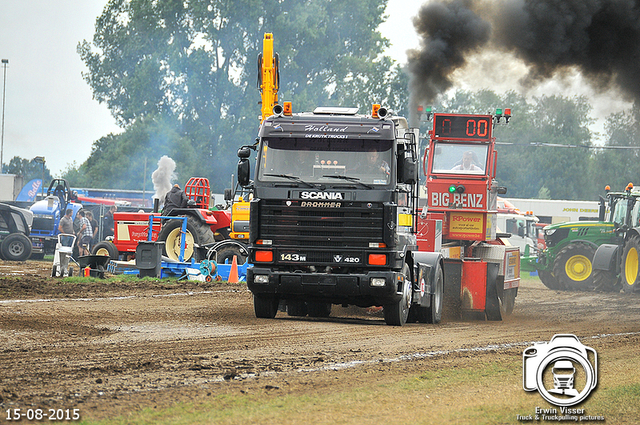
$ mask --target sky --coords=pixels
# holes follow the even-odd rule
[[[4,136],[1,148],[2,160],[6,165],[14,156],[29,159],[43,155],[53,176],[58,176],[73,164],[80,165],[89,157],[93,142],[110,133],[121,132],[106,106],[93,99],[91,89],[81,76],[86,69],[76,50],[79,41],[92,39],[95,22],[108,0],[0,0],[0,58],[9,60],[8,67],[0,69],[7,82],[0,80],[6,88],[4,110]],[[389,0],[387,10],[388,20],[380,27],[381,33],[392,42],[388,54],[401,63],[406,63],[406,50],[419,47],[419,40],[413,28],[412,20],[421,6],[420,0]],[[513,87],[514,77],[526,70],[509,58],[505,58],[494,80],[477,81],[473,67],[459,72],[457,87],[472,90],[487,88],[500,92]],[[607,94],[597,95],[577,76],[561,87],[563,93],[588,95],[598,101],[594,114],[598,116],[624,108],[626,104]],[[553,81],[536,89],[533,95],[559,90]]]

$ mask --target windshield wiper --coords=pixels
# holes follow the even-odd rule
[[[330,178],[340,179],[344,180],[358,184],[368,189],[373,189],[373,186],[360,182],[360,179],[355,177],[340,175],[324,175],[321,177]]]
[[[316,185],[305,181],[296,176],[284,174],[275,174],[267,173],[263,176],[276,177],[285,178],[305,185],[310,188],[318,189],[323,190],[325,189],[325,186],[320,184]]]

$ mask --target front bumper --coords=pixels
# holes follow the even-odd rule
[[[294,299],[329,302],[336,304],[349,304],[361,306],[382,305],[399,301],[401,294],[398,289],[404,277],[398,272],[392,271],[373,271],[361,273],[345,274],[311,273],[299,273],[274,271],[268,268],[253,267],[247,270],[247,288],[256,294],[271,294],[281,299]],[[256,276],[262,276],[268,282],[262,283],[256,283]],[[372,285],[372,281],[376,281],[377,285]]]

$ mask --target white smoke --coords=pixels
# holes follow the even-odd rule
[[[176,177],[174,172],[176,167],[175,161],[164,154],[158,162],[158,167],[152,174],[152,180],[155,192],[153,198],[159,199],[161,204],[163,203],[166,195],[170,190],[172,186],[172,182]]]

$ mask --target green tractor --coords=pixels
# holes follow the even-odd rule
[[[600,276],[607,286],[617,289],[621,288],[627,293],[640,292],[640,261],[640,202],[637,202],[640,197],[640,191],[633,191],[633,186],[630,182],[624,193],[612,209],[614,218],[614,240],[610,243],[602,244],[596,252],[593,261],[594,274]]]
[[[624,228],[627,218],[627,210],[630,202],[640,196],[640,192],[632,191],[629,187],[623,192],[611,192],[607,190],[607,202],[601,196],[600,203],[599,221],[591,221],[567,222],[547,226],[543,229],[546,248],[533,256],[526,256],[521,259],[521,271],[537,271],[540,279],[547,288],[557,290],[591,290],[610,291],[619,290],[619,286],[616,282],[613,272],[594,269],[593,263],[596,252],[601,245],[617,245],[620,237],[618,229]],[[606,208],[606,202],[609,207],[609,217],[605,222]]]

